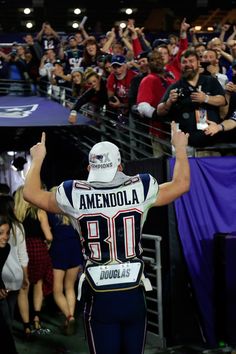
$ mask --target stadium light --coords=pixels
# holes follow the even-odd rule
[[[123,29],[126,28],[127,24],[125,22],[121,22],[119,25],[119,27]]]
[[[23,15],[29,15],[33,13],[34,9],[33,8],[25,7],[26,8],[21,7],[23,8],[18,8],[18,11]]]
[[[130,8],[127,8],[125,11],[125,12],[127,15],[131,15],[133,12],[134,11]]]
[[[24,11],[23,9],[24,14],[26,14],[27,15],[31,13],[31,9],[29,8],[24,8]]]
[[[77,22],[73,22],[72,25],[73,28],[75,29],[79,28],[79,23]]]
[[[81,9],[79,8],[75,8],[74,10],[74,14],[78,15],[81,14]]]
[[[34,25],[32,21],[28,21],[29,22],[26,22],[25,26],[27,26],[25,27],[29,29],[33,28]]]

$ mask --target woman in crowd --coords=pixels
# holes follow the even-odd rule
[[[71,224],[69,219],[66,215],[53,214],[49,213],[48,216],[53,236],[53,241],[50,248],[50,253],[53,265],[53,295],[56,303],[64,315],[65,317],[65,324],[64,329],[66,335],[75,334],[75,320],[74,316],[76,303],[75,283],[78,278],[78,274],[83,270],[83,260],[79,236]],[[56,186],[50,190],[52,190],[56,190]]]
[[[84,48],[83,59],[81,63],[81,65],[84,69],[84,70],[89,67],[97,67],[97,59],[104,53],[100,48],[95,38],[96,37],[91,36],[87,38],[84,43]]]
[[[84,77],[85,81],[84,86],[86,90],[77,100],[72,109],[69,116],[68,121],[72,124],[76,123],[77,119],[77,113],[82,106],[87,103],[91,103],[93,106],[95,111],[97,111],[101,108],[108,103],[108,98],[106,86],[106,80],[99,75],[94,69],[89,68],[84,72]]]
[[[83,68],[79,67],[75,68],[74,68],[71,73],[72,93],[72,97],[77,99],[82,93],[83,91],[84,77],[84,73]]]
[[[52,266],[51,260],[48,251],[48,246],[51,244],[52,236],[48,222],[47,214],[43,211],[31,205],[24,200],[22,192],[24,186],[20,186],[16,191],[14,196],[15,200],[15,212],[18,219],[24,226],[26,240],[27,250],[29,258],[28,271],[29,282],[33,285],[33,305],[34,309],[33,316],[33,329],[41,333],[41,328],[40,313],[42,306],[44,297],[52,292],[52,283],[53,281]],[[25,332],[31,333],[28,293],[29,293],[29,287],[22,289],[21,288],[18,299],[18,303],[21,316],[24,324]]]
[[[6,288],[10,290],[6,299],[6,312],[5,317],[11,328],[14,319],[15,307],[20,289],[23,288],[23,289],[27,288],[29,283],[28,278],[27,268],[28,262],[28,255],[27,253],[23,226],[19,222],[16,217],[14,211],[14,200],[12,196],[8,195],[0,195],[0,215],[6,215],[12,224],[9,241],[11,248],[10,252],[3,268],[2,275],[3,280]]]
[[[1,343],[1,347],[4,351],[5,354],[17,354],[17,352],[11,330],[6,320],[5,315],[5,307],[6,309],[5,302],[7,298],[10,290],[6,288],[4,283],[2,279],[2,270],[11,248],[10,244],[8,243],[10,235],[10,231],[12,226],[11,222],[6,215],[0,215],[0,323]]]

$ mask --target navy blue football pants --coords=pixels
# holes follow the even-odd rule
[[[140,354],[144,353],[144,349],[146,333],[146,305],[144,291],[142,287],[139,287],[131,290],[112,292],[105,292],[101,293],[92,291],[90,287],[86,283],[84,317],[90,354]]]

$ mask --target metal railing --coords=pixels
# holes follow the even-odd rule
[[[104,106],[98,110],[95,106],[89,103],[83,106],[80,110],[81,114],[88,117],[93,120],[96,124],[91,126],[91,131],[98,133],[96,135],[99,141],[106,140],[112,141],[120,147],[124,162],[145,158],[159,157],[161,155],[156,155],[155,146],[159,144],[162,151],[162,156],[168,157],[176,155],[171,143],[170,122],[165,122],[157,127],[150,119],[141,117],[136,110],[130,109],[129,116],[125,116],[122,112],[116,113],[112,112],[109,108]],[[218,153],[231,151],[230,152],[236,153],[236,143],[220,143],[204,147],[196,147],[188,146],[187,151],[189,157],[205,156],[201,152],[206,151],[206,157],[209,151],[213,151]],[[60,102],[63,106],[72,106],[71,97],[71,90],[66,88],[59,88],[59,93],[55,94],[49,84],[48,92],[51,99],[55,99]],[[87,136],[79,142],[88,148],[84,151],[88,153],[95,141],[90,139]]]
[[[90,103],[81,107],[79,114],[87,117],[95,123],[90,125],[84,135],[78,134],[80,127],[75,125],[65,131],[74,142],[75,147],[77,143],[81,151],[87,154],[91,148],[96,142],[108,140],[118,145],[122,155],[123,162],[127,162],[133,160],[159,157],[155,152],[155,145],[160,145],[164,157],[174,156],[174,150],[171,144],[170,124],[167,122],[157,127],[151,121],[140,116],[137,112],[131,109],[129,115],[127,116],[121,112],[115,112],[110,110],[108,106],[104,106],[99,108]],[[40,85],[36,86],[29,80],[0,80],[0,95],[7,95],[26,96],[34,94],[46,97],[57,102],[65,107],[72,108],[75,99],[72,95],[72,90],[68,88],[53,85],[48,82],[41,81]],[[231,143],[227,144],[220,144],[198,148],[188,147],[188,156],[194,157],[199,156],[199,152],[212,150],[222,152],[236,152],[236,144]]]
[[[89,103],[82,106],[79,112],[81,115],[85,116],[94,121],[94,124],[89,127],[90,133],[80,138],[79,143],[83,151],[83,148],[87,154],[96,141],[108,140],[113,142],[118,145],[121,151],[124,163],[125,162],[138,159],[154,157],[152,143],[150,135],[150,129],[157,134],[161,133],[164,138],[158,140],[159,142],[164,148],[166,156],[171,156],[172,152],[170,138],[170,123],[163,123],[163,128],[150,127],[150,120],[145,119],[136,113],[131,111],[128,116],[121,111],[115,112],[110,110],[108,106],[98,107],[90,103]],[[39,94],[46,96],[50,99],[54,100],[66,107],[71,108],[75,100],[72,96],[72,90],[64,87],[56,87],[48,83],[45,84],[43,89],[39,89]],[[73,127],[76,132],[76,125]]]
[[[146,296],[148,317],[148,331],[147,340],[155,344],[156,348],[165,349],[166,347],[166,341],[164,336],[163,321],[162,289],[161,262],[161,256],[160,243],[162,238],[160,236],[147,234],[142,234],[143,246],[143,259],[145,263],[145,269],[147,278],[150,280],[153,288],[153,290],[149,292],[146,292]]]

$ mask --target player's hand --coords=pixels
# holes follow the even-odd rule
[[[43,132],[41,137],[41,141],[39,142],[30,149],[30,153],[32,158],[35,162],[37,160],[39,161],[43,161],[45,157],[46,153],[46,145],[45,147],[46,136],[45,132]]]
[[[182,132],[180,129],[177,129],[177,126],[175,122],[173,121],[172,120],[171,127],[171,134],[172,138],[171,142],[173,146],[174,146],[176,151],[179,149],[184,148],[186,149],[188,142],[189,134],[187,133]]]

